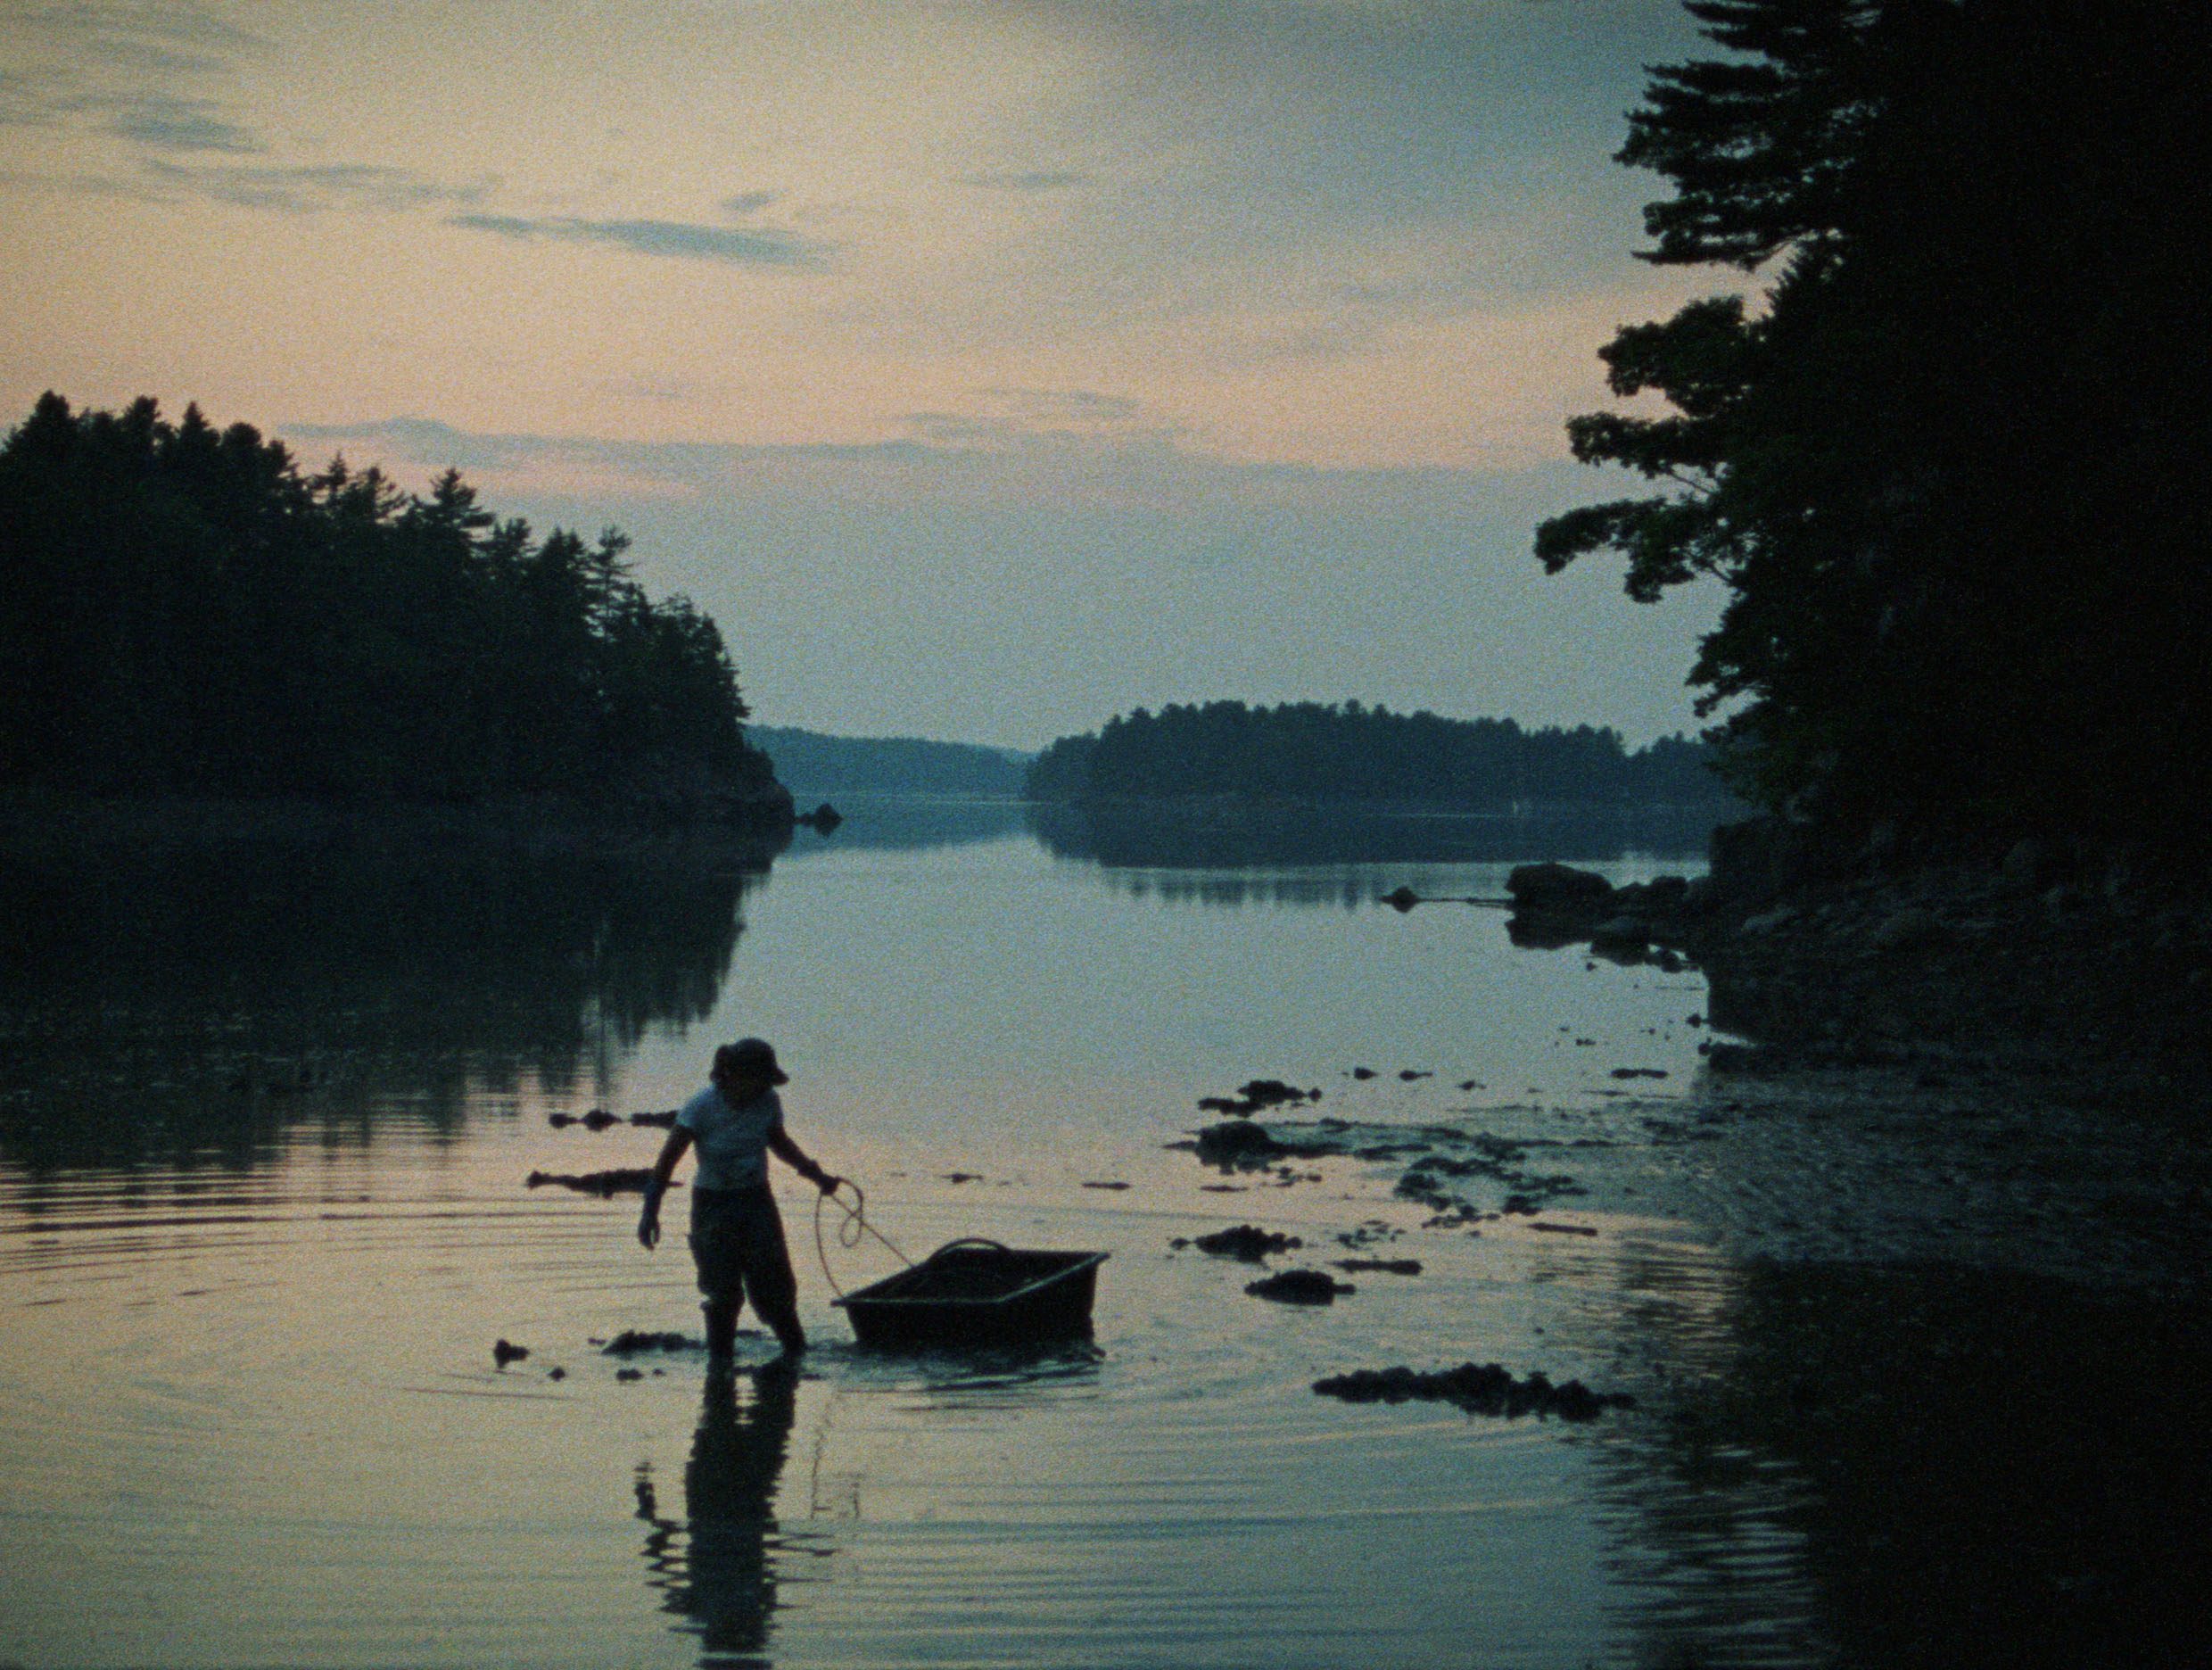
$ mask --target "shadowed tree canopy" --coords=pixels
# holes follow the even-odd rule
[[[450,469],[422,496],[407,495],[376,468],[355,471],[341,458],[309,476],[283,445],[242,423],[217,432],[194,406],[173,426],[144,398],[119,413],[79,412],[48,393],[0,451],[0,784],[128,794],[285,795],[442,802],[546,793],[598,804],[688,814],[730,811],[774,790],[770,767],[742,735],[746,710],[717,626],[681,597],[654,603],[631,578],[625,537],[610,528],[595,541],[495,517]]]
[[[1730,597],[1692,673],[1735,781],[1760,798],[1848,822],[1897,815],[1930,828],[2044,828],[2098,837],[2201,830],[2208,780],[2205,415],[2193,144],[2212,80],[2206,8],[2133,0],[1690,0],[1688,8],[1726,56],[1654,70],[1620,161],[1659,171],[1674,194],[1647,211],[1650,260],[1773,269],[1761,295],[1700,300],[1667,321],[1625,327],[1601,352],[1616,394],[1661,396],[1665,411],[1580,416],[1568,427],[1579,459],[1635,470],[1661,491],[1568,512],[1539,529],[1536,553],[1550,570],[1599,550],[1625,557],[1627,591],[1646,600],[1700,576],[1718,579]]]

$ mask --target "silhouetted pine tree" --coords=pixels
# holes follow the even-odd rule
[[[1578,458],[1638,471],[1663,491],[1570,512],[1539,530],[1536,551],[1551,570],[1600,549],[1625,556],[1629,593],[1645,599],[1701,575],[1721,579],[1730,599],[1694,669],[1737,781],[1758,797],[1852,821],[1899,813],[1934,826],[2047,825],[2093,832],[2198,832],[2212,781],[2202,530],[2207,512],[2197,241],[2181,206],[2201,193],[2188,157],[2212,71],[2207,8],[2124,0],[1694,0],[1687,7],[1729,56],[1655,70],[1620,161],[1659,170],[1674,194],[1647,211],[1653,261],[1778,268],[1757,305],[1719,297],[1620,333],[1602,352],[1615,393],[1663,394],[1671,414],[1581,416],[1568,429]]]

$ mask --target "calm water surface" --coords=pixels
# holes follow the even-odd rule
[[[1801,1377],[1845,1299],[1954,1337],[1941,1304],[1987,1308],[1948,1277],[1874,1293],[1847,1213],[1822,1221],[1820,1198],[1879,1172],[1880,1139],[1845,1131],[1818,1163],[1762,1128],[1755,1142],[1699,1068],[1699,979],[1510,947],[1494,910],[1374,902],[1401,882],[1425,895],[1496,895],[1506,860],[1451,856],[1203,865],[1034,837],[1009,810],[875,807],[757,872],[343,859],[25,882],[0,987],[8,1065],[0,1141],[0,1663],[1528,1666],[1842,1663],[1866,1643],[1884,1559],[1840,1532],[1833,1455],[1771,1413],[1807,1408]],[[879,1246],[815,1248],[809,1189],[782,1195],[815,1350],[796,1382],[747,1374],[717,1394],[693,1352],[645,1360],[635,1381],[590,1343],[627,1327],[698,1329],[682,1237],[640,1250],[634,1205],[524,1186],[527,1174],[648,1163],[658,1132],[551,1128],[549,1113],[670,1109],[697,1087],[714,1043],[749,1031],[777,1041],[794,1134],[867,1190],[872,1220],[913,1255],[959,1235],[1107,1250],[1093,1344],[1031,1360],[876,1358],[854,1350],[831,1295],[896,1268]],[[1584,1427],[1333,1402],[1309,1390],[1323,1373],[1472,1359],[1638,1393],[1639,1407]],[[1408,1161],[1357,1158],[1376,1126],[1508,1142],[1523,1171],[1574,1179],[1539,1215],[1444,1224],[1395,1189]],[[1194,1102],[1262,1075],[1320,1087],[1345,1153],[1231,1177],[1174,1146],[1203,1121]],[[1354,1275],[1358,1294],[1310,1311],[1246,1296],[1254,1270],[1169,1244],[1238,1221],[1300,1235],[1315,1266],[1363,1236],[1422,1273]],[[1787,1265],[1746,1252],[1742,1225],[1783,1212],[1804,1241]],[[1617,880],[1686,869],[1682,860],[1615,855],[1598,864]],[[1458,1200],[1493,1213],[1506,1185],[1482,1173],[1449,1180]],[[1943,1268],[1976,1269],[1974,1216]],[[496,1370],[497,1338],[532,1354]]]

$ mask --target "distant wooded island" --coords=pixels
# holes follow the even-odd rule
[[[609,527],[595,540],[495,517],[452,469],[419,496],[404,493],[377,468],[351,469],[342,456],[310,475],[285,445],[242,422],[218,431],[194,405],[174,424],[146,397],[119,412],[77,411],[49,392],[0,451],[0,787],[125,797],[182,796],[451,805],[544,796],[615,815],[788,824],[791,801],[742,730],[747,710],[717,624],[680,595],[653,601],[631,578],[625,535]]]
[[[1673,736],[1630,749],[1613,729],[1589,727],[1525,729],[1511,718],[1452,719],[1424,711],[1404,715],[1353,701],[1252,707],[1234,700],[1118,715],[1097,732],[1058,740],[1029,765],[1025,788],[1029,798],[1051,802],[1215,797],[1440,806],[1492,811],[1547,806],[1684,806],[1727,810],[1737,803],[1712,771],[1705,743]]]
[[[747,738],[772,758],[778,779],[800,798],[856,794],[886,794],[1019,797],[1029,756],[1016,750],[908,737],[883,738],[835,736],[795,727],[749,726]]]

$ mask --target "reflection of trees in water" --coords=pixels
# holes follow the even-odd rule
[[[650,1026],[695,1022],[711,1012],[741,933],[740,900],[763,868],[678,851],[638,863],[573,856],[361,851],[283,852],[256,849],[10,871],[0,903],[12,928],[0,949],[0,1037],[11,1062],[0,1148],[29,1166],[252,1163],[290,1127],[311,1120],[340,1145],[370,1137],[379,1097],[403,1096],[410,1117],[437,1128],[455,1125],[472,1089],[509,1090],[527,1079],[560,1088],[631,1047]]]
[[[2201,1419],[2201,1389],[2212,1367],[2212,1330],[2200,1309],[2096,1297],[2039,1277],[1931,1268],[1757,1263],[1744,1269],[1717,1337],[1685,1341],[1662,1322],[1635,1344],[1671,1360],[1687,1388],[1599,1446],[1605,1498],[1617,1509],[1615,1568],[1635,1598],[1633,1624],[1655,1664],[2051,1665],[2182,1663],[2199,1630],[2204,1536],[2212,1527],[2212,1446]]]
[[[1260,864],[1511,862],[1532,858],[1603,863],[1638,854],[1701,856],[1714,820],[1713,814],[1675,808],[1572,809],[1515,815],[1333,804],[1256,803],[1224,799],[1034,804],[1029,809],[1032,827],[1042,843],[1057,856],[1091,861],[1110,868],[1187,869]]]
[[[701,1639],[703,1665],[764,1666],[780,1581],[780,1558],[800,1552],[821,1557],[830,1550],[812,1539],[781,1535],[774,1509],[795,1418],[797,1375],[777,1364],[755,1372],[739,1383],[711,1377],[685,1474],[682,1520],[663,1516],[650,1473],[641,1469],[636,1484],[637,1517],[648,1526],[643,1550],[649,1585],[661,1592],[663,1607]]]
[[[1169,904],[1234,908],[1251,905],[1280,905],[1351,910],[1375,904],[1385,885],[1360,874],[1319,876],[1130,869],[1112,875],[1114,889],[1135,898]]]

